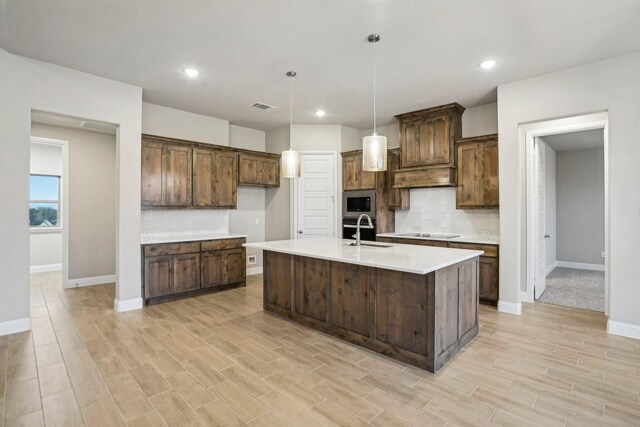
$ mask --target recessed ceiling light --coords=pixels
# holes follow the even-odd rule
[[[493,59],[489,59],[480,63],[480,67],[483,69],[488,70],[494,67],[497,63],[497,61]]]
[[[316,110],[315,115],[318,117],[324,117],[326,114],[327,113],[323,110]]]
[[[193,78],[193,77],[197,77],[200,73],[200,71],[196,69],[192,68],[185,68],[184,71],[186,75]]]

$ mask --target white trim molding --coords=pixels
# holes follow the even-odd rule
[[[605,271],[605,267],[604,264],[595,264],[583,263],[563,261],[557,261],[556,264],[557,267],[561,267],[577,269],[596,271]]]
[[[640,325],[633,324],[608,320],[607,323],[607,332],[611,334],[632,338],[636,339],[640,339]]]
[[[511,302],[502,300],[499,300],[497,308],[498,312],[506,313],[511,314],[517,315],[521,315],[522,311],[522,306],[520,302],[516,303]]]
[[[30,266],[30,273],[40,273],[45,272],[58,271],[62,270],[62,265],[63,264],[60,263],[56,264],[42,265]]]
[[[110,283],[116,283],[116,275],[105,275],[103,276],[98,276],[82,278],[73,279],[69,279],[67,283],[66,288],[72,288],[88,286]]]
[[[257,266],[259,267],[253,267],[247,268],[246,274],[249,275],[253,275],[262,274],[263,272],[263,267],[261,266]]]
[[[114,301],[114,310],[117,312],[122,312],[140,309],[143,307],[143,300],[140,296],[139,298],[135,298],[121,301],[116,298]]]
[[[2,322],[0,322],[0,336],[12,334],[16,333],[30,330],[31,328],[30,318],[21,318],[23,319],[18,319]]]
[[[548,266],[545,272],[545,276],[549,275],[557,266],[558,268],[558,261],[554,261],[551,265]]]

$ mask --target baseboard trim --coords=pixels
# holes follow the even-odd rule
[[[549,275],[558,265],[558,261],[554,261],[551,265],[547,267],[545,274],[545,276]]]
[[[114,310],[118,312],[122,312],[140,309],[143,307],[143,298],[135,298],[121,301],[116,298],[114,301]]]
[[[31,328],[30,318],[21,318],[23,319],[18,319],[2,322],[0,322],[0,336],[2,336],[16,333],[30,330]]]
[[[246,273],[247,275],[251,275],[262,274],[263,272],[263,267],[261,266],[257,267],[255,267],[247,268],[247,272]]]
[[[640,339],[640,325],[633,324],[608,320],[607,323],[607,329],[608,333],[621,336],[637,339]]]
[[[107,275],[103,276],[97,276],[84,278],[68,279],[66,288],[71,288],[89,286],[108,283],[116,283],[116,275]]]
[[[60,262],[59,264],[39,265],[34,266],[30,266],[30,273],[37,273],[54,271],[58,271],[62,270],[62,265]]]
[[[556,261],[556,266],[559,267],[571,268],[578,269],[596,271],[604,271],[606,266],[599,264],[579,263],[575,262],[561,261]]]
[[[529,300],[529,296],[527,292],[525,291],[521,291],[520,294],[520,298],[521,302],[534,302]]]
[[[522,307],[521,303],[515,303],[507,301],[499,300],[498,303],[497,310],[500,312],[517,315],[521,315],[522,311]]]

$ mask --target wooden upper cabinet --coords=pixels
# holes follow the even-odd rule
[[[214,198],[214,182],[215,158],[216,152],[211,149],[203,149],[197,148],[193,150],[193,206],[202,207],[212,206]]]
[[[192,148],[178,145],[171,145],[151,140],[142,140],[142,171],[141,182],[142,186],[141,195],[142,206],[157,206],[178,207],[191,206],[192,200]]]
[[[235,153],[227,151],[217,151],[215,161],[215,179],[213,205],[215,207],[230,207],[235,208],[237,204],[237,159]]]
[[[497,134],[475,137],[456,140],[458,163],[457,176],[458,182],[456,204],[458,209],[499,208],[498,161],[498,138]]]
[[[342,153],[343,167],[343,191],[376,189],[376,172],[368,172],[362,170],[362,152],[360,150],[350,152]]]
[[[403,114],[396,116],[399,121],[400,133],[400,168],[406,168],[436,166],[446,166],[455,167],[454,139],[461,136],[461,118],[464,108],[456,103]]]
[[[386,175],[388,194],[388,209],[409,209],[410,205],[410,197],[408,188],[394,188],[394,173],[399,167],[399,149],[393,149],[388,151],[388,158],[387,165],[388,167]]]
[[[274,154],[255,155],[240,153],[238,163],[238,185],[274,187],[278,187],[280,182],[280,167],[279,156]]]

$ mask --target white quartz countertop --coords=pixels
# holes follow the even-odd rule
[[[201,233],[195,234],[192,233],[188,234],[161,234],[141,235],[141,244],[156,244],[165,243],[186,242],[197,241],[216,240],[238,238],[246,238],[246,235],[221,233]]]
[[[414,233],[408,232],[404,233],[381,233],[376,235],[379,237],[395,238],[404,239],[430,240],[463,243],[485,244],[494,245],[499,245],[499,236],[493,235],[461,235],[458,237],[447,239],[442,238],[422,237],[413,236]],[[448,234],[458,234],[456,233],[445,233]]]
[[[309,238],[303,239],[285,240],[243,244],[247,247],[290,254],[379,268],[400,271],[417,274],[426,274],[472,258],[482,255],[484,251],[396,244],[369,242],[363,242],[370,246],[348,246],[355,241],[330,238]]]

